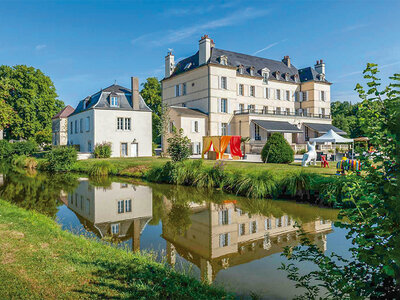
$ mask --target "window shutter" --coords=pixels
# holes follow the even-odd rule
[[[222,225],[222,211],[218,211],[219,225]]]
[[[230,233],[227,233],[228,239],[228,245],[230,245]]]
[[[219,237],[219,245],[222,249],[223,245],[223,234],[220,234]]]
[[[218,107],[217,112],[221,112],[221,99],[218,99],[217,102]]]
[[[232,209],[229,209],[228,212],[228,224],[232,224],[231,223]]]
[[[257,220],[255,221],[256,227],[256,232],[258,232],[258,221]]]
[[[299,98],[299,102],[302,102],[303,100],[303,93],[301,92],[298,93]]]
[[[230,100],[228,99],[226,99],[226,107],[227,105],[226,111],[227,113],[231,113],[230,107],[231,105],[230,104]]]
[[[220,123],[219,121],[218,125],[219,129],[218,127],[218,135],[222,135],[221,121]]]
[[[195,131],[195,121],[192,120],[191,123],[191,132],[194,133]]]

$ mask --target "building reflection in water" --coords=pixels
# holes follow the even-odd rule
[[[191,204],[192,215],[190,216],[191,225],[183,235],[176,235],[174,230],[163,221],[163,237],[167,242],[167,260],[174,267],[177,254],[194,264],[200,269],[202,281],[213,282],[217,274],[220,270],[250,262],[273,254],[282,252],[284,247],[298,245],[299,237],[294,226],[294,221],[287,215],[278,217],[259,215],[252,215],[244,212],[236,206],[236,201],[226,201],[222,204],[206,203],[202,205],[196,204]],[[303,228],[311,240],[322,250],[326,251],[326,234],[330,232],[332,225],[330,221],[324,221],[320,219],[303,224]],[[166,203],[166,207],[172,207]]]
[[[61,199],[77,216],[84,228],[94,233],[100,238],[110,238],[115,241],[120,242],[132,239],[132,251],[140,250],[140,237],[145,227],[152,217],[152,188],[142,185],[134,185],[116,182],[112,182],[107,188],[92,186],[87,179],[80,179],[79,185],[75,191],[64,197],[61,194]]]

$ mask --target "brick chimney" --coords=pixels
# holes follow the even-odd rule
[[[139,90],[139,81],[137,77],[131,77],[131,81],[132,99],[132,105],[134,110],[139,110],[140,97]]]
[[[314,66],[316,71],[320,74],[325,75],[325,64],[322,59],[319,62],[317,59],[315,66]]]
[[[214,46],[215,45],[213,40],[207,35],[203,35],[205,36],[202,36],[199,42],[199,65],[202,65],[208,63],[209,60],[211,55],[211,50]]]
[[[168,52],[166,56],[165,57],[165,78],[167,78],[171,76],[173,72],[175,67],[174,56],[172,53],[173,52]]]
[[[286,64],[290,69],[291,66],[291,61],[289,56],[287,54],[282,60],[282,62]]]

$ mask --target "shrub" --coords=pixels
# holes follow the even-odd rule
[[[210,167],[206,168],[202,168],[197,176],[194,183],[197,187],[216,188],[222,188],[225,180],[226,178],[226,172],[224,172],[224,169],[225,165],[222,161],[220,162],[216,162],[214,166],[210,168]]]
[[[290,145],[286,140],[282,134],[278,133],[273,133],[266,143],[262,150],[261,156],[263,162],[272,163],[290,163],[294,161],[294,152]]]
[[[167,153],[170,155],[173,162],[180,162],[187,159],[191,154],[191,144],[190,139],[183,135],[183,131],[181,128],[179,131],[175,131],[171,137],[167,139],[168,145]]]
[[[59,147],[52,149],[46,156],[46,164],[44,165],[47,170],[50,171],[56,172],[57,171],[66,171],[71,170],[73,163],[75,163],[77,159],[77,152],[75,148],[73,147]]]
[[[95,158],[110,158],[111,156],[112,151],[111,148],[111,143],[107,142],[102,142],[104,143],[98,144],[96,145],[93,153]]]
[[[177,164],[172,162],[167,162],[167,163],[160,167],[154,167],[149,170],[146,175],[146,179],[153,182],[166,183],[175,183],[176,181],[176,174]]]
[[[22,155],[31,156],[36,152],[38,151],[38,145],[33,141],[22,141],[20,142],[16,142],[12,144],[12,154],[18,155]]]
[[[187,161],[181,164],[177,164],[176,167],[175,180],[177,184],[184,185],[194,185],[196,181],[199,177],[200,170],[201,170],[203,165],[203,161],[199,159],[200,160],[195,160]]]
[[[301,155],[305,154],[307,151],[306,149],[300,149],[298,150],[297,150],[296,154]]]
[[[282,179],[280,183],[280,187],[282,194],[293,196],[297,196],[303,199],[306,194],[308,199],[310,199],[310,191],[318,190],[318,184],[319,180],[322,176],[317,174],[308,172],[303,170],[299,172],[293,172],[292,174],[288,174]]]
[[[111,172],[113,168],[112,164],[108,161],[100,161],[95,163],[90,167],[90,168],[88,172],[90,176],[106,176],[111,173]]]
[[[12,152],[12,146],[8,141],[4,140],[0,140],[0,160],[6,159],[9,158]]]

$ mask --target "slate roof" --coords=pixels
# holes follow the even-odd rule
[[[92,95],[87,97],[79,102],[73,114],[73,115],[93,108],[94,109],[101,108],[99,109],[122,110],[133,110],[132,98],[132,94],[130,89],[114,84]],[[151,110],[145,103],[142,97],[139,94],[139,111],[147,111],[151,112]],[[111,94],[118,96],[119,107],[110,107],[109,98]]]
[[[330,124],[326,124],[310,123],[304,123],[304,125],[312,129],[317,132],[322,134],[326,133],[331,129],[335,132],[342,135],[346,135],[347,133],[340,129]]]
[[[295,133],[299,133],[304,132],[296,127],[296,126],[284,121],[274,121],[256,120],[252,120],[252,122],[265,129],[266,131],[270,132],[274,132]]]
[[[316,71],[310,67],[298,70],[292,63],[290,68],[283,62],[250,55],[220,49],[213,47],[211,50],[211,55],[208,63],[216,64],[220,64],[220,56],[227,56],[227,66],[238,68],[236,69],[239,75],[239,67],[241,64],[244,68],[243,75],[251,76],[250,73],[250,68],[254,66],[254,77],[262,78],[262,69],[267,68],[269,71],[269,79],[295,83],[295,75],[299,76],[299,82],[301,82],[313,80],[328,83],[325,79],[321,80]],[[199,52],[195,52],[197,53],[178,62],[171,77],[196,68],[199,67]],[[287,73],[290,75],[287,81],[285,75]],[[279,72],[277,77],[277,72]]]
[[[69,105],[68,105],[65,107],[58,113],[54,116],[53,115],[52,119],[62,118],[66,118],[74,112],[74,108]]]
[[[179,114],[179,115],[195,117],[200,117],[204,118],[208,115],[196,109],[192,109],[185,107],[171,106],[169,107],[172,111],[173,110]]]

